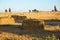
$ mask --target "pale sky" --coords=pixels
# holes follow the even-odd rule
[[[0,0],[0,12],[4,12],[5,9],[11,8],[13,12],[17,12],[21,11],[19,12],[24,11],[28,11],[30,8],[30,10],[37,9],[41,11],[51,11],[54,7],[55,4],[57,8],[60,12],[60,0]]]

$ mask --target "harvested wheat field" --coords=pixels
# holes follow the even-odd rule
[[[50,37],[51,40],[55,39],[53,40],[60,40],[60,25],[59,27],[60,23],[60,12],[46,12],[40,11],[42,12],[16,12],[18,13],[10,12],[6,12],[0,13],[0,40],[48,40]]]

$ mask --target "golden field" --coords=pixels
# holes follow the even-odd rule
[[[0,35],[0,40],[31,40],[35,38],[37,39],[35,40],[39,40],[39,38],[30,36],[28,35],[23,35],[25,34],[21,35],[18,35],[10,33],[5,32],[1,32]]]
[[[27,30],[22,30],[23,32],[23,33],[21,36],[19,33],[22,33],[22,32],[20,32],[21,30],[20,29],[13,27],[6,27],[5,29],[2,27],[0,27],[1,32],[2,31],[4,31],[0,33],[0,40],[36,40],[34,39],[39,40],[41,40],[45,37],[49,35],[56,34],[57,35],[58,32],[59,37],[60,36],[58,31],[57,32],[57,33],[55,31],[54,33],[47,31],[33,31],[35,32],[31,31],[31,33],[29,29],[29,31]],[[13,15],[26,16],[28,20],[29,19],[33,19],[46,20],[54,20],[52,19],[56,20],[54,19],[59,20],[60,20],[60,12],[49,12],[41,11],[39,12],[0,12],[0,25],[3,24],[15,24],[15,20],[11,17]],[[49,28],[47,27],[49,26],[44,27],[45,30],[54,30],[60,30],[59,25],[57,26],[53,26]],[[5,31],[7,31],[7,32],[3,32]],[[18,34],[16,34],[17,32]],[[17,24],[18,24],[18,23],[17,22]],[[1,28],[2,28],[2,29],[1,30]],[[7,28],[7,29],[6,30],[6,28]]]
[[[43,11],[39,12],[14,12],[16,13],[12,12],[0,12],[0,17],[11,17],[13,15],[26,16],[28,17],[26,18],[37,19],[42,19],[46,20],[49,19],[60,19],[60,12],[48,12]]]
[[[12,12],[0,12],[0,23],[3,23],[3,20],[5,24],[5,21],[7,24],[6,20],[7,22],[9,19],[10,22],[8,23],[13,23],[14,23],[14,19],[10,17],[13,15],[26,16],[28,20],[29,19],[36,19],[47,20],[56,19],[60,20],[60,12],[48,12],[43,11],[39,12],[14,12],[16,13]]]
[[[14,22],[16,21],[11,17],[12,15],[25,16],[28,18],[26,19],[33,19],[46,20],[54,20],[52,19],[56,20],[54,19],[59,20],[60,20],[60,12],[51,12],[45,11],[42,11],[38,12],[0,12],[0,25],[3,24],[19,24]],[[52,31],[53,30],[58,30],[56,29],[60,30],[59,26],[55,27],[56,26],[52,27]],[[51,28],[46,27],[43,29],[47,30],[50,30]]]

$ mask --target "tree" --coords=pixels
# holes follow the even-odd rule
[[[11,8],[9,8],[9,12],[11,12]]]
[[[35,9],[33,10],[31,11],[33,12],[40,12],[36,9]]]
[[[31,10],[28,11],[31,12]]]
[[[51,11],[54,12],[54,10]]]
[[[57,9],[56,6],[54,6],[54,10],[56,13]]]
[[[5,12],[7,12],[7,9],[5,9]]]

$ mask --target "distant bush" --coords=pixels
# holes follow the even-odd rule
[[[33,12],[40,12],[36,9],[35,9],[33,10],[31,11]]]

